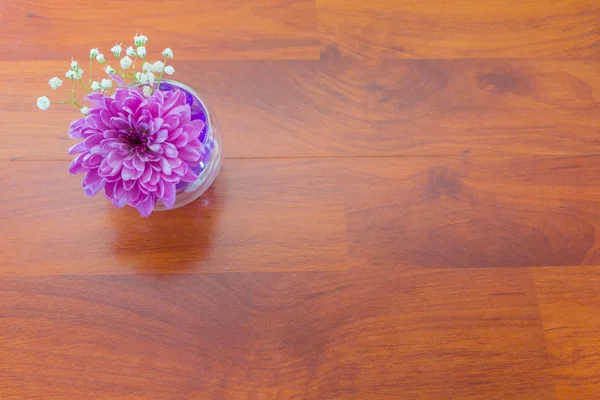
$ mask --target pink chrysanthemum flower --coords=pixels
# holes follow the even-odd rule
[[[70,127],[69,136],[85,140],[69,148],[69,154],[78,154],[71,163],[69,171],[74,174],[86,173],[82,184],[86,195],[91,196],[104,189],[106,195],[118,208],[128,204],[137,208],[143,216],[148,216],[153,210],[157,199],[161,199],[167,208],[172,208],[176,197],[176,185],[180,182],[194,182],[198,176],[192,169],[202,161],[204,148],[198,137],[205,124],[200,120],[191,121],[191,110],[184,93],[179,90],[164,92],[157,89],[149,98],[145,98],[137,87],[118,88],[113,98],[99,93],[91,93],[86,99],[95,105],[86,117],[74,121]]]

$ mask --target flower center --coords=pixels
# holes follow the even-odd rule
[[[147,148],[147,140],[144,132],[139,132],[132,129],[129,133],[125,134],[124,138],[124,142],[130,147],[132,151],[139,152],[145,152]]]

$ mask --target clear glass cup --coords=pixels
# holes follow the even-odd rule
[[[163,80],[160,85],[160,90],[169,90],[180,89],[186,94],[187,100],[192,109],[192,120],[199,119],[205,121],[205,127],[200,136],[200,140],[204,144],[206,153],[204,159],[194,171],[198,174],[197,180],[193,182],[181,182],[177,185],[176,194],[176,199],[173,208],[181,207],[193,201],[199,197],[209,188],[216,178],[221,166],[222,160],[222,141],[219,123],[214,112],[205,103],[195,91],[186,85],[176,81],[170,80]],[[162,211],[167,210],[162,201],[162,199],[156,202],[154,211]]]

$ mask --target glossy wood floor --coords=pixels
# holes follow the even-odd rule
[[[263,0],[77,1],[5,0],[0,5],[0,399],[262,399],[350,400],[475,399],[600,400],[600,3],[596,0]],[[177,79],[199,90],[216,111],[224,131],[225,161],[217,182],[203,198],[183,208],[142,219],[134,209],[115,210],[103,197],[85,198],[78,177],[67,174],[68,123],[77,116],[58,107],[43,113],[35,108],[35,98],[48,92],[47,79],[65,72],[70,56],[85,60],[91,47],[109,48],[117,41],[130,39],[137,31],[148,35],[150,52],[173,47]]]

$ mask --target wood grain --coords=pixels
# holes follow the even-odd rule
[[[563,269],[535,268],[535,285],[539,300],[546,341],[556,387],[557,399],[562,400],[591,399],[600,399],[600,385],[599,380],[600,372],[597,367],[600,348],[598,338],[600,334],[600,320],[598,312],[600,305],[600,270],[596,268],[583,268]]]
[[[218,115],[224,135],[226,157],[384,156],[399,155],[575,154],[600,152],[600,88],[599,63],[489,60],[480,61],[462,60],[391,60],[367,68],[354,59],[341,56],[333,47],[320,61],[238,62],[187,62],[175,60],[176,78],[198,89]],[[35,108],[36,97],[45,93],[53,101],[62,100],[66,95],[51,91],[47,84],[48,78],[64,69],[64,62],[13,62],[0,64],[4,70],[0,85],[23,96],[0,99],[0,134],[5,139],[0,145],[0,159],[68,159],[67,127],[78,111],[58,105],[43,113]],[[23,136],[12,133],[27,132],[28,140],[35,141],[36,146],[23,146]],[[32,80],[19,78],[25,72]]]
[[[482,2],[463,0],[406,0],[400,1],[378,0],[367,2],[360,0],[317,0],[319,15],[319,27],[323,44],[336,44],[346,52],[367,59],[412,58],[473,59],[477,58],[568,59],[579,58],[598,59],[600,55],[600,5],[594,0],[545,1],[537,0],[490,0]]]
[[[152,215],[150,219],[140,219],[136,209],[117,210],[101,195],[91,199],[83,197],[78,176],[68,176],[64,162],[4,162],[1,177],[7,190],[0,194],[2,226],[0,230],[7,246],[0,258],[1,275],[105,274],[252,271],[293,271],[392,268],[399,266],[414,268],[465,268],[600,265],[600,243],[594,233],[600,228],[600,215],[596,203],[600,189],[592,179],[599,173],[600,156],[491,158],[464,156],[439,158],[422,157],[345,159],[227,160],[215,186],[205,198],[180,210]]]
[[[600,6],[597,0],[540,1],[393,0],[231,0],[115,2],[18,0],[0,2],[0,398],[5,399],[458,400],[600,400],[598,353],[599,340],[600,226]],[[216,182],[204,196],[183,208],[140,218],[135,209],[115,209],[101,195],[85,198],[79,177],[67,174],[68,123],[80,114],[56,104],[62,97],[47,86],[48,78],[65,75],[71,55],[86,67],[90,47],[99,47],[114,65],[108,49],[118,40],[130,40],[137,31],[148,35],[151,61],[165,46],[175,49],[174,78],[198,90],[218,116],[223,130],[225,162]],[[54,104],[45,114],[34,107],[37,96],[49,95]]]
[[[353,178],[347,187],[346,217],[351,258],[363,267],[403,265],[427,268],[465,268],[600,265],[600,245],[596,233],[600,227],[600,216],[597,205],[600,189],[595,179],[600,173],[598,156],[561,157],[486,158],[464,156],[449,158],[432,158],[370,159],[358,164],[353,162],[350,174]]]
[[[108,60],[114,59],[109,50],[117,42],[132,46],[134,34],[143,33],[149,38],[148,49],[159,54],[166,47],[174,47],[176,58],[181,60],[216,59],[318,59],[318,41],[315,4],[313,0],[257,0],[250,2],[231,0],[204,0],[200,2],[181,0],[170,0],[166,2],[156,0],[123,2],[115,0],[101,1],[85,0],[77,1],[57,0],[50,2],[38,0],[22,0],[0,4],[2,19],[0,26],[0,60],[66,60],[73,56],[79,60],[88,60],[90,47],[98,47]]]
[[[102,194],[87,199],[81,190],[80,176],[69,176],[64,162],[4,162],[0,171],[0,181],[5,189],[0,193],[0,217],[3,221],[0,232],[4,244],[0,259],[0,275],[180,273],[189,272],[342,270],[347,268],[346,256],[347,252],[343,197],[336,195],[334,176],[323,172],[322,168],[328,168],[327,162],[272,160],[259,161],[227,160],[215,184],[204,198],[184,208],[155,214],[150,219],[141,219],[136,209],[117,210]]]
[[[554,398],[536,302],[527,270],[499,270],[402,272],[397,275],[334,272],[214,274],[167,276],[52,277],[0,279],[0,315],[2,320],[0,355],[5,372],[0,377],[0,389],[5,396],[18,398],[25,393],[32,397],[73,398],[81,397],[139,399],[205,398],[248,399],[364,399],[409,399]],[[464,290],[462,298],[455,297],[456,290]]]

